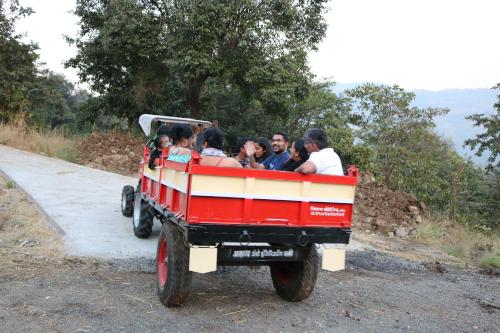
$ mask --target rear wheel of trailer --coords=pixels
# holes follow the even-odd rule
[[[186,300],[189,295],[191,290],[192,274],[189,270],[189,248],[184,241],[182,232],[179,227],[167,221],[162,226],[157,248],[156,276],[157,284],[157,290],[161,303],[168,307],[179,306]]]
[[[278,295],[282,298],[288,301],[300,301],[308,298],[314,289],[318,273],[319,265],[318,253],[315,246],[312,245],[307,248],[305,259],[303,261],[285,262],[278,262],[270,264],[270,268],[273,284]]]

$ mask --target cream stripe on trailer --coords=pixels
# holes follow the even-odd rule
[[[183,193],[187,193],[187,191],[186,187],[180,186],[172,182],[164,180],[162,180],[161,183],[162,184],[174,189],[178,191]]]
[[[355,186],[351,185],[335,184],[318,183],[306,181],[294,181],[280,180],[262,179],[250,177],[246,178],[203,175],[192,175],[191,190],[192,195],[202,196],[252,198],[258,199],[321,202],[353,203],[355,192]]]
[[[143,175],[155,181],[159,182],[160,180],[160,172],[161,168],[156,168],[153,170],[152,170],[145,166],[144,168]]]
[[[215,192],[195,191],[191,191],[191,196],[217,197],[232,198],[254,199],[267,200],[297,201],[306,202],[334,203],[349,204],[353,204],[354,200],[350,200],[330,198],[320,198],[310,197],[296,196],[274,195],[259,195],[251,194],[231,193]]]
[[[306,181],[295,181],[262,179],[251,177],[231,177],[204,175],[192,175],[191,186],[191,196],[252,199],[263,200],[275,200],[308,202],[329,203],[354,204],[355,186],[350,185],[317,183]],[[183,193],[187,193],[189,174],[171,169],[164,168],[160,178],[160,168],[153,170],[145,169],[143,174],[147,177],[167,186]]]

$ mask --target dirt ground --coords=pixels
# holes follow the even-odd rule
[[[94,133],[78,145],[78,163],[89,166],[90,167],[126,175],[133,175],[138,173],[139,169],[139,164],[143,156],[143,149],[146,142],[143,140],[130,137],[128,134],[120,132],[111,132],[107,133]]]
[[[425,272],[407,272],[391,273],[354,267],[339,273],[320,273],[315,291],[309,299],[300,303],[289,303],[278,298],[274,292],[268,270],[264,268],[253,269],[243,268],[204,275],[195,275],[192,296],[185,305],[179,308],[165,308],[159,303],[151,273],[118,273],[109,268],[76,263],[64,265],[55,271],[41,270],[0,280],[0,321],[4,332],[34,331],[43,332],[153,332],[157,331],[174,332],[198,331],[217,332],[452,332],[496,332],[500,324],[498,277],[460,271],[451,271],[445,274]]]
[[[500,325],[500,276],[497,272],[451,266],[447,264],[422,264],[391,255],[405,253],[404,244],[376,251],[358,251],[348,255],[348,269],[338,273],[320,272],[314,294],[304,302],[290,303],[282,300],[275,294],[268,269],[264,267],[221,268],[215,274],[194,274],[192,295],[183,307],[166,309],[157,299],[153,274],[142,272],[120,272],[111,264],[63,256],[60,250],[61,238],[37,209],[15,186],[0,178],[0,325],[2,332],[36,331],[41,332],[177,332],[196,331],[219,332],[473,332],[497,332]],[[372,239],[373,246],[382,246],[377,241]]]

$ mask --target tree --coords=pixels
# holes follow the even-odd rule
[[[47,127],[51,129],[65,125],[68,126],[75,126],[81,119],[80,112],[80,106],[89,96],[86,91],[75,89],[74,85],[70,82],[62,75],[54,73],[50,71],[43,71],[37,76],[30,94],[30,107],[26,110],[30,117],[31,122],[42,127]]]
[[[355,144],[355,132],[353,128],[358,125],[361,119],[358,115],[353,114],[350,100],[344,96],[338,95],[331,91],[334,83],[330,81],[312,83],[307,97],[298,100],[291,108],[287,123],[287,128],[291,137],[297,138],[301,138],[307,129],[314,127],[318,127],[323,129],[327,132],[330,144],[339,155],[344,165],[347,166],[354,164],[365,171],[369,166],[370,151],[368,147],[361,145]]]
[[[237,85],[225,83],[215,79],[208,79],[205,84],[204,93],[201,99],[201,103],[202,107],[205,111],[205,118],[209,120],[217,120],[223,131],[230,146],[234,145],[237,137],[245,136],[251,138],[256,138],[260,136],[269,137],[275,130],[284,130],[284,120],[278,116],[265,111],[260,102],[244,94]]]
[[[474,126],[482,126],[485,130],[483,133],[479,134],[473,139],[466,140],[465,144],[469,146],[472,150],[478,148],[476,155],[481,157],[484,152],[489,152],[488,163],[486,167],[488,171],[497,173],[500,172],[500,95],[498,95],[498,100],[494,105],[496,112],[490,115],[482,114],[476,114],[469,116],[466,119],[474,120]],[[493,89],[500,89],[500,82]]]
[[[474,138],[465,141],[465,145],[467,145],[473,150],[477,148],[476,155],[481,156],[486,152],[490,153],[486,167],[488,181],[483,188],[483,203],[486,213],[489,217],[492,225],[499,225],[500,223],[500,192],[500,95],[499,93],[498,100],[494,105],[496,112],[490,115],[482,114],[475,114],[466,118],[474,121],[474,126],[481,126],[486,130],[479,134]],[[493,89],[500,89],[500,82]]]
[[[34,44],[25,44],[20,41],[22,35],[15,33],[15,23],[20,18],[31,14],[33,10],[19,6],[18,0],[12,0],[8,1],[0,0],[0,121],[7,121],[14,115],[24,111],[29,104],[29,95],[33,88],[33,83],[37,74],[36,63],[38,56],[35,52],[38,47]]]
[[[82,0],[77,2],[75,13],[81,20],[81,32],[79,37],[75,39],[68,38],[69,42],[75,43],[79,50],[77,55],[68,61],[67,66],[78,68],[81,81],[88,82],[92,90],[100,94],[99,103],[88,104],[102,107],[107,113],[128,119],[129,130],[139,114],[153,111],[157,104],[161,104],[163,96],[171,97],[171,90],[168,85],[170,81],[168,68],[163,62],[164,55],[159,37],[160,26],[151,15],[147,15],[138,1],[128,0],[113,0],[109,1],[91,0]],[[93,109],[93,114],[99,111]]]
[[[203,101],[207,80],[216,79],[222,84],[238,86],[246,101],[257,99],[266,112],[277,114],[286,113],[290,104],[307,94],[311,76],[307,63],[307,52],[315,47],[324,36],[326,28],[323,18],[326,0],[313,1],[249,0],[235,2],[219,0],[214,1],[178,0],[78,0],[75,13],[81,18],[81,31],[78,37],[70,41],[75,43],[79,50],[77,56],[69,61],[68,65],[79,69],[82,80],[90,83],[93,89],[103,95],[109,95],[117,111],[125,114],[131,119],[144,110],[152,110],[156,105],[172,114],[187,107],[190,116],[200,118],[205,111]]]
[[[361,117],[357,134],[364,144],[373,150],[372,165],[374,172],[382,177],[386,185],[394,189],[398,188],[395,179],[395,174],[407,167],[408,149],[414,145],[416,136],[424,130],[434,128],[433,117],[449,112],[445,109],[431,108],[422,109],[410,105],[415,97],[414,93],[408,92],[396,85],[392,86],[366,84],[347,91],[347,95],[353,99],[357,114]]]

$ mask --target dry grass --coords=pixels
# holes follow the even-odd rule
[[[487,234],[476,231],[458,223],[449,220],[441,216],[433,216],[423,221],[417,228],[416,232],[413,237],[416,241],[440,248],[450,255],[471,263],[486,266],[500,268],[500,232],[498,231]]]
[[[58,131],[44,131],[28,127],[23,119],[20,118],[7,124],[0,124],[0,144],[6,145],[20,149],[48,156],[62,159],[71,162],[76,162],[77,158],[77,146],[81,139],[73,138],[62,132]]]
[[[59,262],[63,260],[62,253],[62,238],[60,234],[50,226],[44,215],[40,213],[37,206],[28,200],[23,193],[14,187],[8,188],[8,181],[0,177],[0,278],[26,273],[26,270],[33,268],[45,268],[55,261]]]

